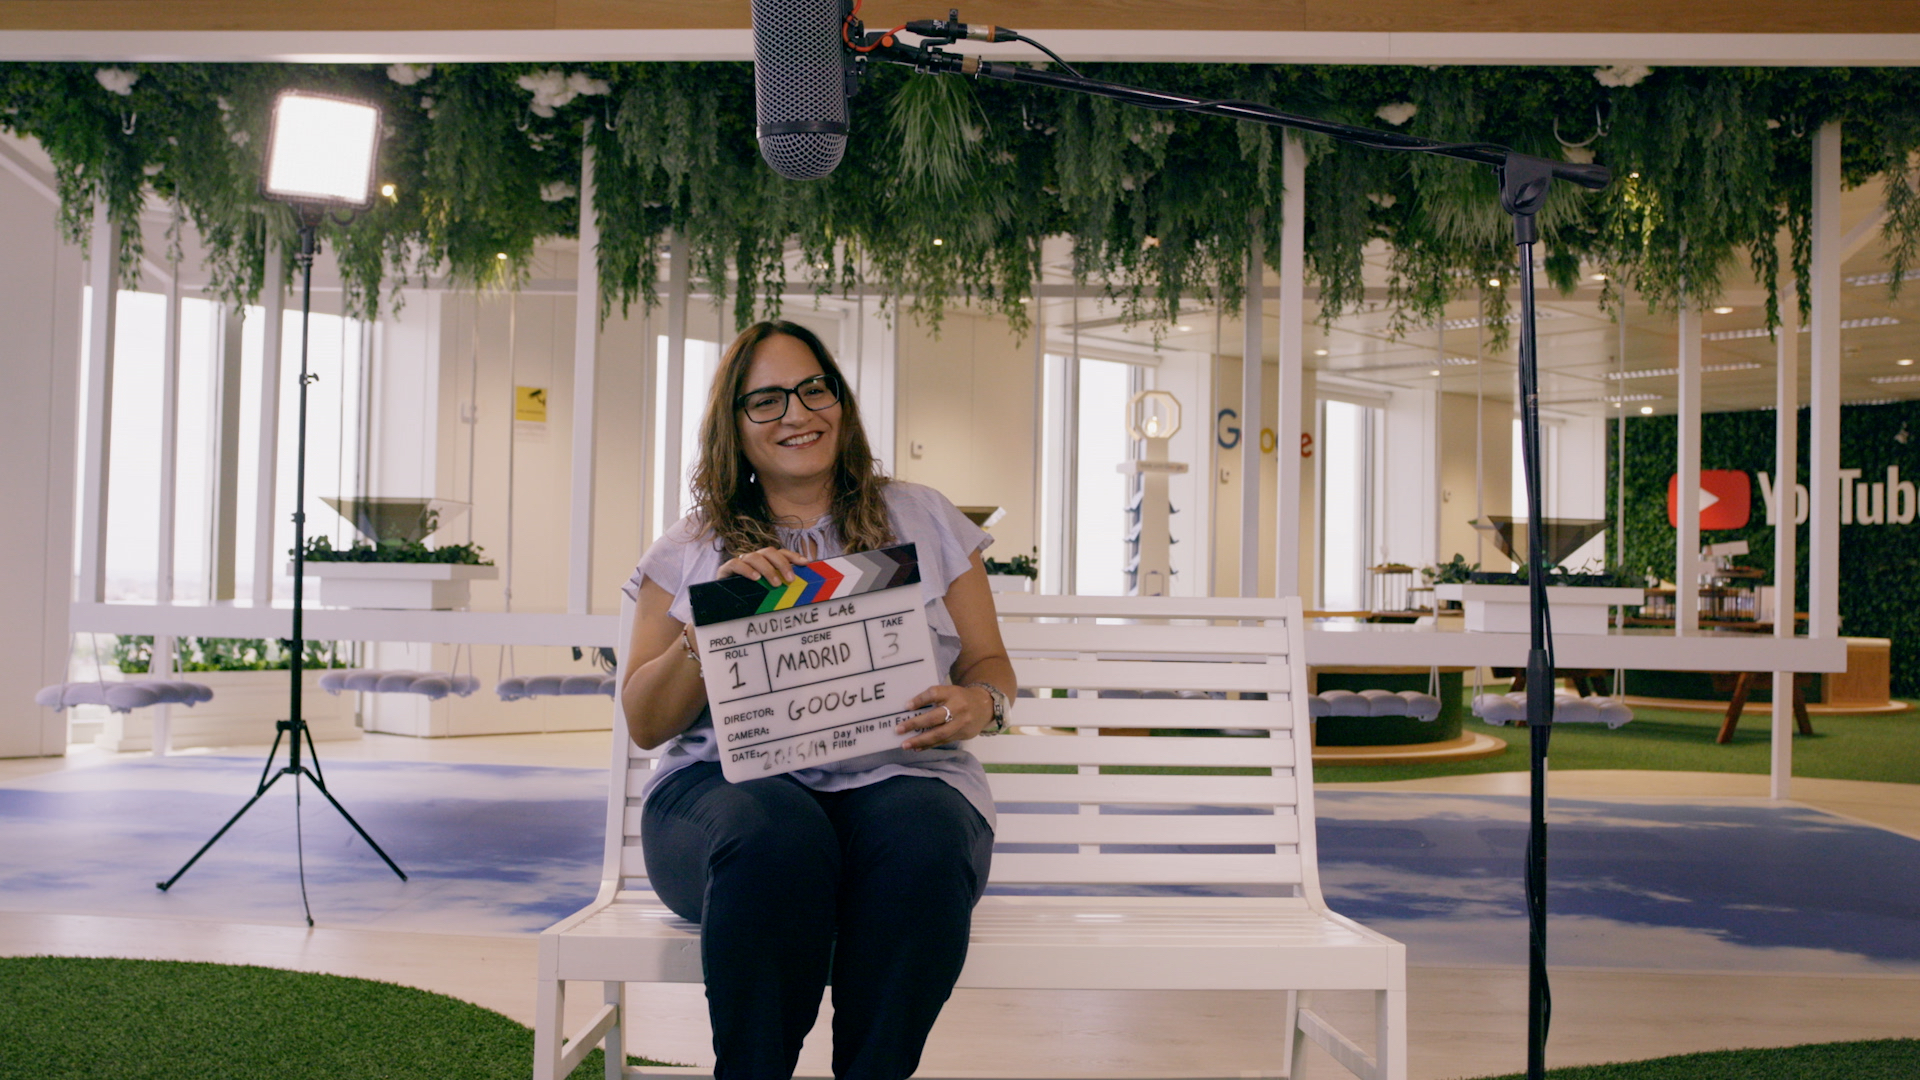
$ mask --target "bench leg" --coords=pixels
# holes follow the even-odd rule
[[[1405,990],[1384,990],[1375,992],[1375,1009],[1376,1031],[1375,1043],[1376,1065],[1376,1080],[1407,1080],[1407,995]]]
[[[603,987],[603,1001],[613,1008],[615,1018],[603,1041],[606,1080],[623,1080],[625,1073],[624,1030],[624,982],[604,982]]]
[[[1802,735],[1810,736],[1814,734],[1806,707],[1805,694],[1800,678],[1796,675],[1793,681],[1793,707],[1798,733]]]
[[[1291,990],[1288,994],[1288,1012],[1291,1030],[1286,1074],[1289,1080],[1303,1080],[1306,1074],[1305,1061],[1308,1043],[1306,1029],[1301,1023],[1302,1010],[1305,1004],[1305,994]]]
[[[1751,689],[1752,673],[1742,671],[1736,677],[1731,699],[1725,714],[1722,727],[1715,742],[1723,745],[1731,742]]]
[[[538,980],[535,1023],[534,1080],[562,1080],[559,1071],[563,1033],[565,992],[563,983],[557,979],[543,978]]]

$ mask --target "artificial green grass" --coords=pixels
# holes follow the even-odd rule
[[[1714,742],[1723,717],[1721,712],[1698,712],[1634,706],[1635,720],[1614,731],[1594,724],[1556,725],[1549,744],[1552,770],[1595,769],[1694,771],[1766,775],[1770,771],[1770,716],[1750,711],[1744,715],[1731,743],[1722,747]],[[1794,737],[1793,775],[1810,778],[1920,783],[1920,710],[1877,715],[1812,715],[1814,735]],[[1519,727],[1493,728],[1471,719],[1468,728],[1504,738],[1510,746],[1500,754],[1470,761],[1368,765],[1316,764],[1316,779],[1323,782],[1367,782],[1528,770],[1527,732]]]
[[[370,980],[258,967],[179,962],[48,957],[0,958],[0,1076],[13,1080],[212,1080],[271,1077],[281,1080],[487,1080],[524,1080],[533,1070],[533,1032],[507,1017],[445,995]],[[571,1076],[575,1080],[604,1077],[602,1052],[596,1048]],[[663,1064],[630,1057],[632,1064]]]
[[[1920,1039],[1896,1039],[1803,1045],[1782,1048],[1718,1051],[1631,1062],[1550,1069],[1545,1075],[1553,1080],[1789,1080],[1909,1080],[1920,1075]],[[1519,1080],[1525,1074],[1511,1074],[1487,1080]]]

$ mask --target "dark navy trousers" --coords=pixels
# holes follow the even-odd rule
[[[942,780],[901,776],[847,791],[817,792],[785,776],[731,784],[715,762],[697,762],[664,778],[645,803],[642,837],[649,876],[658,896],[675,914],[701,925],[704,974],[717,1060],[715,1080],[788,1080],[829,979],[833,990],[833,1070],[838,1080],[905,1080],[917,1067],[925,1039],[959,975],[966,955],[971,913],[986,884],[993,840],[991,830],[965,797]]]

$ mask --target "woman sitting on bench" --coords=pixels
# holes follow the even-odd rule
[[[646,552],[626,590],[638,603],[621,700],[631,737],[641,748],[668,746],[644,793],[642,832],[648,875],[662,902],[699,925],[718,1078],[789,1078],[830,976],[833,989],[833,1072],[842,1080],[905,1080],[917,1066],[925,1039],[964,964],[972,909],[987,883],[994,811],[981,764],[955,743],[1004,726],[1006,703],[1016,689],[979,553],[991,540],[932,488],[887,479],[875,465],[856,406],[835,363],[815,334],[790,322],[761,322],[742,333],[728,349],[709,395],[692,482],[694,509]],[[723,779],[699,662],[689,637],[689,585],[731,575],[789,583],[796,564],[907,542],[915,543],[937,664],[954,682],[928,688],[910,702],[920,712],[900,723],[901,748],[735,785]]]

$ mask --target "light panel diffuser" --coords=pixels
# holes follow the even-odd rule
[[[277,99],[271,130],[264,187],[267,197],[286,201],[327,203],[362,208],[370,206],[375,158],[380,126],[380,112],[375,106],[343,99],[288,91]]]

